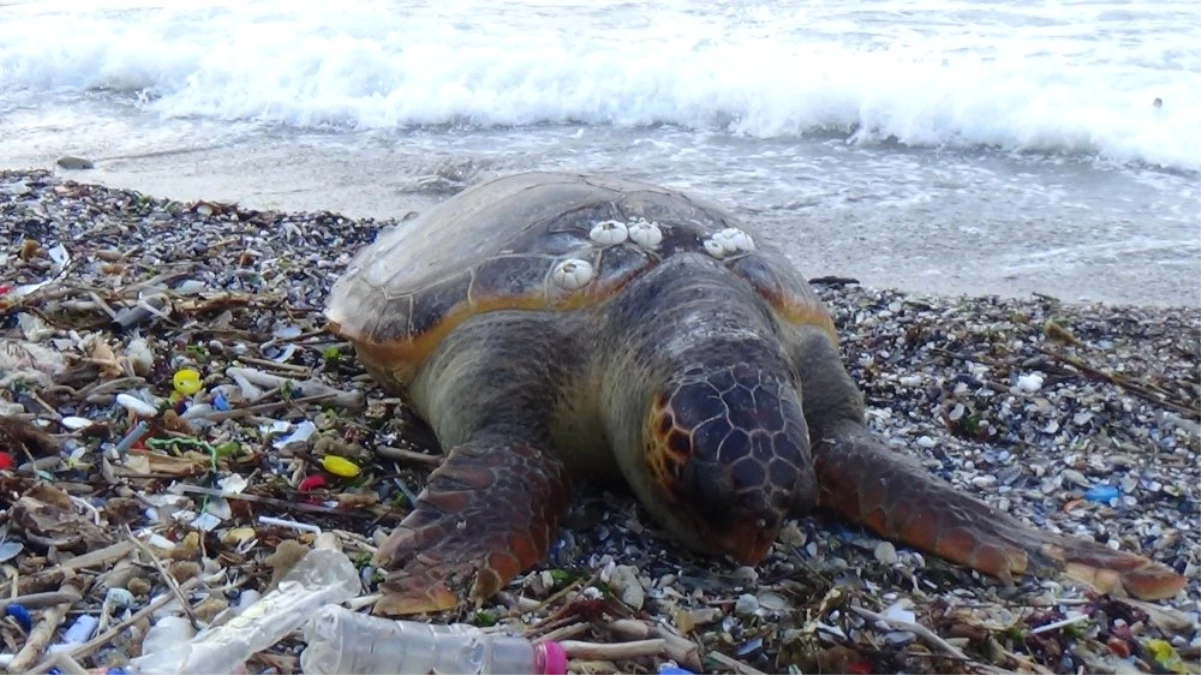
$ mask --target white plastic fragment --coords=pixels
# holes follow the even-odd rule
[[[144,644],[143,655],[130,662],[135,672],[182,672],[233,673],[254,653],[270,647],[303,625],[318,608],[331,603],[338,604],[357,596],[361,588],[357,570],[344,553],[326,549],[316,549],[307,553],[280,582],[276,588],[226,623],[203,631],[190,638],[177,628],[170,641],[156,641],[150,646]]]
[[[1019,391],[1032,393],[1038,391],[1043,387],[1044,377],[1041,373],[1028,373],[1018,377],[1016,385],[1016,389]]]
[[[241,474],[232,474],[218,481],[218,485],[224,492],[236,494],[240,494],[248,486],[248,482]]]
[[[628,224],[629,239],[643,248],[655,249],[663,240],[663,233],[658,223],[645,220],[646,219],[638,219]]]
[[[281,449],[293,443],[302,442],[306,441],[316,433],[317,429],[316,425],[310,421],[306,420],[300,424],[285,438],[275,441],[272,445],[277,449]]]
[[[263,524],[292,528],[293,529],[312,532],[319,535],[322,531],[320,527],[315,525],[261,515],[258,519]]]
[[[218,517],[209,511],[205,511],[191,520],[190,525],[195,528],[206,532],[210,532],[222,524],[222,519]]]
[[[171,615],[160,618],[147,633],[143,641],[142,650],[143,654],[154,654],[168,650],[190,640],[195,634],[191,622],[185,618],[178,616]]]
[[[65,247],[61,244],[58,244],[47,250],[47,254],[55,264],[60,267],[64,267],[70,262],[71,258]]]
[[[84,614],[79,616],[76,620],[63,634],[63,638],[64,646],[78,644],[82,643],[90,639],[99,623],[99,618],[89,615]]]
[[[73,431],[77,431],[92,426],[93,422],[85,418],[74,416],[66,416],[60,422],[63,427]]]
[[[157,408],[149,403],[129,394],[122,393],[116,396],[116,402],[123,407],[139,416],[146,417],[154,417],[158,412]]]
[[[613,245],[625,242],[629,236],[629,234],[626,224],[615,220],[607,220],[596,223],[591,229],[589,235],[590,239],[598,244],[607,245]]]
[[[908,608],[908,601],[904,599],[895,602],[882,612],[880,615],[889,620],[911,623],[916,623],[916,614],[912,610]]]

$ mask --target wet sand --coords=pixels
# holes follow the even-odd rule
[[[1140,250],[1137,242],[1125,247],[1122,234],[1099,236],[1095,242],[1080,241],[1080,235],[1058,238],[1064,216],[1041,218],[1037,207],[1015,205],[1011,217],[1000,194],[986,213],[971,200],[926,204],[920,208],[874,209],[870,206],[824,212],[816,219],[801,211],[794,218],[804,222],[803,238],[778,213],[764,230],[809,277],[852,277],[868,287],[955,296],[997,295],[1019,299],[1045,294],[1067,302],[1097,302],[1151,306],[1201,306],[1201,260],[1192,249],[1161,245],[1158,250]],[[339,144],[257,136],[211,145],[197,144],[172,150],[142,151],[135,142],[79,152],[95,161],[95,169],[73,172],[55,168],[63,177],[185,201],[202,199],[238,203],[248,208],[293,211],[330,211],[357,218],[399,218],[409,211],[421,211],[462,187],[497,174],[542,167],[537,157],[516,157],[469,167],[463,178],[445,170],[463,160],[450,149],[445,157],[432,157],[422,149],[375,143]],[[54,167],[54,160],[72,148],[25,148],[0,158],[2,168]],[[905,221],[921,218],[934,212],[928,236],[911,235],[925,225]],[[999,228],[980,236],[957,224],[964,221],[983,223],[980,229]],[[756,217],[740,205],[721,200],[753,223]],[[633,164],[627,172],[634,177],[655,180]],[[1132,224],[1117,223],[1117,230],[1128,231]],[[556,160],[550,168],[571,168]]]

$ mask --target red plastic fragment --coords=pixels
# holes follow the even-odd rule
[[[15,466],[15,462],[10,454],[6,452],[0,452],[0,470],[11,470]]]
[[[319,474],[315,474],[307,477],[301,481],[298,488],[300,492],[308,492],[325,486],[326,480],[324,476]]]

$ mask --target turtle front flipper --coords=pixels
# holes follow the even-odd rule
[[[561,462],[549,453],[525,444],[507,442],[502,438],[484,436],[452,449],[445,462],[432,473],[413,510],[378,550],[374,563],[392,571],[381,585],[382,596],[373,607],[376,614],[403,615],[451,609],[469,603],[479,603],[495,594],[515,576],[545,558],[569,499],[569,479]]]
[[[885,447],[867,428],[857,423],[844,423],[813,437],[813,448],[821,505],[863,524],[881,536],[896,540],[1006,581],[1019,574],[1052,575],[1060,573],[1089,584],[1101,592],[1152,600],[1172,597],[1185,586],[1185,578],[1166,566],[1133,553],[1118,551],[1092,541],[1037,530],[927,474],[919,465]]]

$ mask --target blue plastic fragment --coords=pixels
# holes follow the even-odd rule
[[[5,611],[6,615],[14,618],[22,627],[27,632],[32,630],[33,624],[32,618],[28,610],[24,606],[14,603],[7,605]]]
[[[220,411],[228,411],[230,408],[228,401],[219,391],[214,396],[212,401],[213,407]]]
[[[658,672],[659,675],[695,675],[693,672],[687,669],[676,666],[666,665],[666,664],[659,667]]]
[[[129,675],[129,671],[121,667],[111,667],[106,671],[106,675]]]
[[[1108,503],[1120,496],[1120,492],[1116,487],[1108,485],[1098,485],[1088,489],[1085,494],[1085,498],[1090,501],[1104,503]]]

